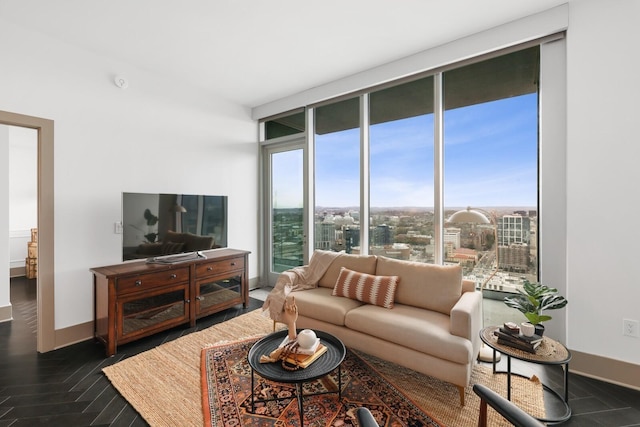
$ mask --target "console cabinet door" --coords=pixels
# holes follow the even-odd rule
[[[229,277],[220,278],[220,276],[197,280],[196,283],[197,292],[196,301],[196,316],[199,317],[218,311],[223,308],[232,306],[244,302],[243,297],[243,272]]]
[[[145,336],[154,331],[166,329],[189,321],[189,302],[188,298],[189,286],[188,282],[182,284],[156,289],[152,291],[128,294],[117,299],[116,307],[117,329],[117,339],[118,343],[128,342],[140,336]]]

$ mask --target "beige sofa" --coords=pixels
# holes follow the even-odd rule
[[[347,346],[451,383],[459,388],[460,402],[464,405],[465,387],[469,384],[471,372],[481,345],[479,334],[481,327],[481,293],[475,290],[473,282],[463,280],[460,266],[443,266],[398,260],[382,257],[341,254],[329,262],[318,282],[305,287],[312,288],[293,292],[298,309],[297,327],[325,331],[339,337]],[[392,309],[333,294],[342,267],[352,271],[378,276],[397,276],[398,280],[392,300]]]

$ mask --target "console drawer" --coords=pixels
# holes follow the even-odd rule
[[[175,284],[189,281],[189,268],[187,267],[158,272],[154,273],[142,274],[134,276],[119,278],[116,283],[117,292],[135,292],[143,290],[148,290],[158,286],[164,285]]]
[[[199,278],[210,276],[212,275],[223,274],[227,272],[236,271],[240,269],[245,269],[245,264],[244,257],[237,257],[213,262],[197,264],[196,269],[196,277]]]

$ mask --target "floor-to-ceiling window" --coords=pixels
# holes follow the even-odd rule
[[[326,250],[353,252],[354,247],[360,247],[360,193],[361,189],[360,170],[360,119],[359,98],[357,97],[315,108],[315,163],[314,248]]]
[[[538,154],[538,106],[540,49],[536,44],[523,49],[485,57],[378,88],[360,95],[310,107],[313,129],[307,134],[308,146],[313,147],[312,170],[307,191],[313,191],[314,197],[309,208],[313,213],[312,248],[353,253],[367,253],[423,262],[461,263],[466,276],[497,291],[513,291],[524,279],[537,280]],[[479,211],[486,217],[486,223],[449,223],[451,214],[469,207]],[[442,117],[442,126],[438,127],[437,118]]]
[[[462,209],[470,208],[481,213],[488,219],[488,223],[465,223],[445,224],[444,261],[462,264],[465,276],[476,280],[479,286],[498,291],[513,291],[526,279],[537,281],[537,244],[536,237],[538,210],[538,110],[539,48],[536,46],[443,72],[444,128],[444,204],[446,217]]]
[[[371,92],[369,107],[369,195],[369,253],[400,259],[428,262],[434,262],[433,230],[434,184],[434,152],[433,77],[429,76],[418,80]]]

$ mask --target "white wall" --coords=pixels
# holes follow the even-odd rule
[[[640,339],[622,336],[622,318],[640,319],[640,285],[636,265],[640,232],[634,214],[638,201],[640,174],[638,166],[638,106],[640,91],[637,81],[640,71],[637,42],[640,38],[640,2],[633,0],[604,1],[600,0],[581,0],[570,3],[570,31],[567,39],[568,55],[568,100],[567,193],[568,255],[567,262],[569,291],[568,319],[569,341],[571,348],[640,365]]]
[[[229,195],[229,247],[250,250],[249,278],[257,276],[257,226],[255,218],[257,210],[257,162],[256,126],[245,109],[191,87],[187,83],[166,80],[153,73],[81,50],[5,22],[0,22],[0,47],[3,56],[0,71],[0,109],[53,120],[55,125],[55,328],[60,329],[93,320],[93,290],[89,268],[121,262],[121,234],[114,234],[114,222],[121,220],[121,195],[123,191]],[[130,82],[128,89],[119,89],[113,82],[115,74],[125,74]],[[6,200],[6,190],[0,184],[0,200]],[[0,281],[0,298],[6,291]],[[3,162],[0,166],[4,172],[7,165]]]

